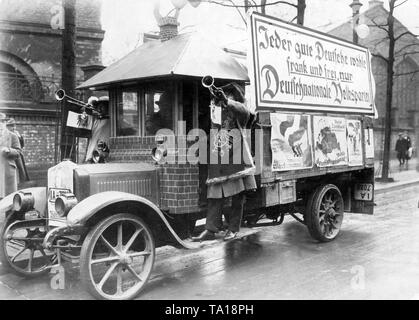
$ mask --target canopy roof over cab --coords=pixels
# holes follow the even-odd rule
[[[203,77],[207,75],[211,75],[216,79],[221,79],[239,81],[249,81],[246,68],[242,65],[226,52],[205,39],[197,33],[184,33],[164,42],[158,41],[147,42],[123,58],[108,67],[79,86],[78,89],[92,88],[99,89],[104,89],[110,87],[115,84],[121,84],[138,80],[165,77],[174,75],[181,76]]]

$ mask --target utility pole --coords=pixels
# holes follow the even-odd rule
[[[68,96],[74,96],[76,84],[76,0],[63,0],[64,18],[64,28],[62,32],[62,87]],[[69,108],[67,103],[63,100],[62,104],[61,115],[61,141],[60,145],[61,153],[61,160],[74,157],[71,153],[73,144],[75,143],[74,136],[69,133],[66,127],[66,125]]]

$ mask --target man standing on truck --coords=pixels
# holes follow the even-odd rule
[[[232,83],[214,92],[216,96],[211,103],[211,127],[209,153],[208,178],[206,182],[208,186],[207,191],[208,204],[206,224],[205,230],[197,237],[192,237],[193,241],[215,240],[215,233],[219,232],[222,226],[222,212],[224,201],[231,197],[232,203],[231,213],[228,217],[228,230],[224,237],[225,241],[234,239],[239,232],[245,199],[244,191],[256,189],[256,182],[254,176],[255,168],[248,143],[243,130],[254,120],[254,114],[245,107],[244,90],[238,84]],[[235,160],[234,155],[243,155],[239,164]]]

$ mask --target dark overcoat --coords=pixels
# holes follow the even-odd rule
[[[18,179],[17,171],[16,160],[20,158],[21,154],[21,148],[20,144],[19,139],[16,134],[13,133],[6,129],[2,131],[0,128],[0,194],[0,198],[3,198],[8,195],[12,193],[17,191],[17,187]],[[5,152],[3,148],[8,148],[9,152]]]

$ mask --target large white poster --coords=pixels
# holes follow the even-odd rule
[[[367,49],[342,40],[294,25],[283,22],[277,19],[253,13],[251,17],[252,56],[251,73],[254,84],[254,97],[257,108],[278,108],[310,111],[314,110],[364,114],[373,114],[373,92],[370,68],[370,57]]]
[[[272,165],[272,171],[281,171],[301,169],[312,168],[313,164],[312,154],[310,117],[306,115],[297,115],[289,114],[271,113],[270,115],[272,128],[271,133]]]
[[[363,165],[363,150],[362,146],[361,125],[361,121],[357,120],[347,120],[347,135],[348,151],[348,155],[349,165],[352,166]]]
[[[324,167],[342,165],[348,165],[346,130],[346,118],[315,116],[314,115],[313,119],[313,126],[315,142],[314,148],[315,160],[316,165],[320,167]]]

